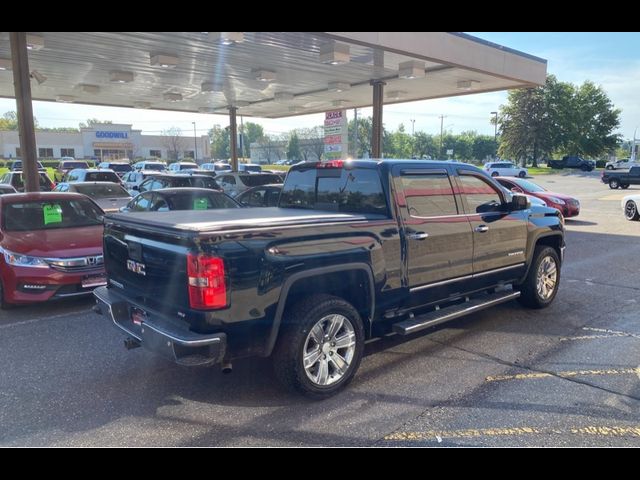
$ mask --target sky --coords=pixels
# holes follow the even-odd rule
[[[634,131],[640,124],[640,90],[637,85],[640,75],[640,32],[466,32],[474,36],[548,60],[547,72],[556,76],[558,80],[579,84],[589,80],[602,87],[617,108],[622,109],[620,133],[627,139],[633,138]],[[507,102],[507,92],[488,93],[391,105],[384,107],[383,121],[386,129],[395,130],[402,122],[409,133],[412,128],[431,134],[440,134],[440,115],[445,115],[444,130],[454,133],[475,129],[479,134],[494,135],[494,128],[490,123],[491,113]],[[215,124],[223,126],[229,125],[227,116],[68,104],[49,102],[34,102],[33,109],[40,126],[47,127],[77,126],[88,118],[94,118],[132,125],[147,134],[157,134],[174,126],[180,128],[184,134],[194,135],[192,122],[196,121],[197,135],[204,135]],[[295,128],[308,128],[323,124],[323,113],[272,120],[252,118],[246,120],[261,124],[267,133],[283,133]],[[16,109],[14,99],[0,99],[0,114]],[[371,109],[359,109],[359,115],[371,116]],[[348,110],[349,119],[353,114],[353,110]]]

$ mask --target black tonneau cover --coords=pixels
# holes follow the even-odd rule
[[[215,233],[248,229],[279,227],[294,225],[315,224],[321,223],[352,222],[383,218],[376,215],[362,215],[301,209],[287,209],[275,207],[263,208],[254,208],[228,209],[219,209],[202,211],[188,210],[160,212],[118,213],[105,215],[105,222],[157,231],[170,232],[181,232],[188,235]]]

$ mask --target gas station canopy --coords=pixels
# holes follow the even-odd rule
[[[540,85],[544,83],[546,75],[545,60],[460,33],[430,32],[36,32],[26,34],[32,99],[99,105],[227,114],[229,107],[236,107],[241,115],[274,118],[339,109],[371,106],[373,102],[370,81],[380,80],[385,83],[383,103],[387,104]],[[0,37],[0,97],[15,98],[11,69],[9,32],[1,32]]]

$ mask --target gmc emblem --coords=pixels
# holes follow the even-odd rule
[[[144,276],[146,276],[146,265],[142,263],[137,262],[133,260],[128,259],[127,262],[127,269],[137,274]]]

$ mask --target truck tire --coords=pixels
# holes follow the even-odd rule
[[[618,189],[620,185],[620,183],[618,179],[610,179],[609,182],[609,187],[612,189]]]
[[[519,178],[525,178],[527,174],[526,173],[525,171],[520,171],[518,175]]]
[[[514,286],[521,291],[521,295],[517,300],[522,304],[530,308],[540,309],[549,306],[556,296],[560,281],[560,268],[561,264],[557,252],[554,248],[544,245],[540,245],[535,248],[532,262],[527,275],[523,283]]]
[[[608,170],[612,170],[615,168],[611,165],[607,165],[605,168]]]
[[[353,306],[341,298],[325,294],[315,294],[304,299],[292,306],[285,314],[284,322],[272,358],[275,375],[282,385],[291,390],[315,400],[325,399],[337,393],[348,385],[353,378],[359,366],[364,348],[364,330],[360,316]]]
[[[491,175],[492,177],[496,177],[500,175],[499,174],[498,172],[492,172]]]
[[[620,188],[624,189],[628,189],[630,185],[628,184],[622,184],[621,183]]]
[[[640,215],[638,211],[638,207],[634,201],[630,200],[626,202],[625,207],[625,218],[630,221],[636,221],[640,219]]]

